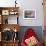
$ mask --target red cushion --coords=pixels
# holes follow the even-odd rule
[[[27,29],[27,31],[25,33],[24,37],[22,39],[22,46],[26,46],[25,39],[29,39],[27,38],[34,36],[36,37],[36,34],[32,28],[31,28]]]

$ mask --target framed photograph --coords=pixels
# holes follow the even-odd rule
[[[9,10],[2,10],[2,15],[9,15]]]
[[[34,9],[27,9],[23,11],[23,18],[26,19],[36,19],[36,10]]]

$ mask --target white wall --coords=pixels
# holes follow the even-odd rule
[[[42,0],[17,0],[18,4],[18,6],[20,7],[20,11],[19,24],[22,26],[43,26],[43,9],[41,8],[43,8],[42,4]],[[36,19],[32,19],[26,20],[23,19],[23,10],[26,9],[36,9]],[[8,0],[10,1],[6,0],[0,0],[0,6],[3,6],[1,7],[6,6],[14,6],[15,5],[14,1],[16,0]]]
[[[20,22],[21,24],[19,25],[26,26],[24,25],[29,26],[42,26],[43,24],[43,9],[41,8],[43,8],[42,4],[42,0],[23,0],[25,1],[21,0],[22,5],[21,3],[22,9],[21,7],[22,10],[27,9],[36,9],[36,19],[24,20],[23,17],[22,13],[24,12],[21,13],[20,18]]]

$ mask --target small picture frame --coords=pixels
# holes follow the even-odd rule
[[[25,9],[23,12],[23,18],[26,19],[36,19],[36,10],[34,9]]]
[[[2,10],[2,15],[9,15],[9,10]]]

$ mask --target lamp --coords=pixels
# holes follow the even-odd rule
[[[15,0],[15,8],[17,3],[16,1],[18,0]]]

